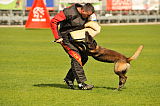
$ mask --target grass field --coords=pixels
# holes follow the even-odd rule
[[[126,88],[121,91],[116,91],[112,89],[118,86],[118,76],[115,75],[113,71],[113,64],[99,62],[95,60],[90,57],[88,62],[84,68],[88,79],[87,83],[95,85],[95,89],[86,91],[80,90],[74,90],[68,89],[64,83],[63,84],[63,79],[67,72],[70,67],[70,60],[59,44],[51,43],[53,39],[53,35],[49,29],[44,29],[40,30],[36,29],[32,30],[26,30],[23,28],[0,28],[0,106],[91,106],[89,105],[96,106],[160,106],[160,64],[159,66],[160,58],[160,25],[141,25],[139,26],[103,26],[101,33],[95,38],[99,45],[108,48],[118,51],[124,54],[129,57],[131,56],[140,44],[144,44],[144,49],[142,53],[136,61],[132,61],[130,70],[127,74],[128,80],[126,84]]]

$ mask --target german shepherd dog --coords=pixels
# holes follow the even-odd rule
[[[134,54],[134,55],[128,58],[125,56],[115,51],[105,48],[102,47],[98,45],[97,44],[96,42],[91,35],[90,36],[88,32],[86,32],[85,35],[85,45],[87,49],[86,49],[89,56],[92,56],[94,59],[102,62],[115,63],[114,69],[115,75],[116,73],[119,77],[119,85],[117,89],[119,90],[123,87],[126,82],[127,78],[126,74],[128,69],[130,68],[130,61],[134,60],[138,57],[141,52],[143,48],[143,45],[140,45],[139,47]],[[85,49],[83,48],[81,47],[81,49]]]

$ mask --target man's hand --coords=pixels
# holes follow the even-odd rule
[[[63,39],[64,38],[60,38],[54,41],[57,43],[62,43]]]

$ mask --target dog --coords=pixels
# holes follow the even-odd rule
[[[125,56],[117,52],[116,51],[101,47],[102,46],[97,45],[96,41],[93,38],[86,30],[85,35],[85,39],[84,43],[86,47],[85,49],[83,46],[79,47],[80,49],[84,51],[84,49],[87,51],[88,55],[93,57],[96,60],[103,62],[114,63],[115,65],[114,64],[114,69],[115,75],[116,73],[119,77],[119,84],[117,89],[119,90],[125,85],[127,78],[126,74],[128,70],[130,67],[130,63],[131,61],[136,59],[140,54],[144,46],[142,45],[140,45],[136,51],[133,55],[134,56],[132,56],[128,58]]]

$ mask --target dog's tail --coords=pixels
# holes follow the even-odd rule
[[[140,45],[138,49],[136,51],[133,56],[129,57],[128,60],[129,62],[136,59],[140,54],[144,46],[142,45]]]

